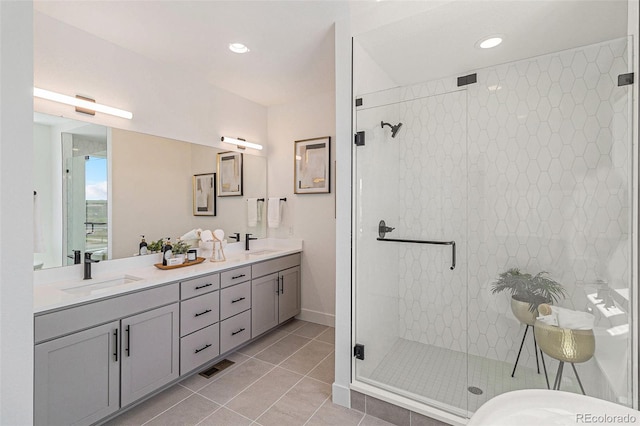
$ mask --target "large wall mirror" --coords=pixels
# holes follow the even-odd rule
[[[193,215],[193,176],[217,172],[217,157],[223,150],[207,146],[98,125],[39,113],[34,113],[34,149],[35,153],[34,200],[35,213],[34,269],[65,266],[74,263],[74,250],[93,253],[93,258],[99,260],[118,259],[137,255],[142,234],[148,242],[168,237],[173,241],[192,229],[223,229],[227,235],[237,232],[262,237],[266,235],[265,220],[259,220],[255,226],[249,226],[247,219],[247,199],[266,197],[266,158],[244,153],[242,165],[243,191],[242,196],[216,197],[216,216]]]

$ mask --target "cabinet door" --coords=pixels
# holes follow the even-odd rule
[[[118,353],[119,337],[118,333],[119,321],[110,323],[40,344],[35,346],[35,363],[34,392],[35,406],[34,419],[36,425],[90,425],[119,409],[119,357]]]
[[[300,313],[300,268],[298,267],[289,269],[279,272],[280,287],[279,294],[279,310],[278,319],[280,323]]]
[[[251,320],[252,339],[253,338],[278,325],[278,274],[272,274],[258,279],[252,280],[251,309],[252,322]]]
[[[122,339],[121,382],[121,402],[122,408],[177,378],[179,373],[179,307],[178,303],[156,309],[121,320]]]

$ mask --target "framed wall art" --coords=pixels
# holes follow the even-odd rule
[[[330,144],[331,138],[327,136],[318,138],[295,141],[294,174],[294,192],[297,194],[326,193],[330,193]]]
[[[217,154],[218,186],[218,196],[243,196],[243,154],[235,152],[224,152]]]
[[[198,174],[193,176],[193,215],[198,216],[216,216],[216,173],[209,173],[207,174]]]

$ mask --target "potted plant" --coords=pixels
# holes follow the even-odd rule
[[[182,263],[184,263],[187,251],[191,248],[191,245],[187,244],[183,241],[179,239],[178,240],[174,245],[173,243],[172,251],[175,257],[180,258],[182,258]]]
[[[511,293],[511,308],[515,316],[522,322],[529,325],[533,325],[538,314],[537,310],[539,305],[545,303],[551,304],[560,300],[566,297],[566,292],[562,285],[549,277],[547,272],[543,271],[533,275],[521,271],[517,268],[512,268],[500,274],[498,280],[494,282],[491,289],[491,293],[495,294],[505,291]]]
[[[150,253],[154,253],[162,251],[163,241],[161,238],[160,240],[153,242],[149,243],[148,245],[148,249]]]

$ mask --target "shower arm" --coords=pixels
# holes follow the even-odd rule
[[[441,245],[452,245],[452,263],[450,269],[454,271],[456,264],[456,241],[433,241],[423,240],[401,239],[389,239],[377,237],[377,241],[395,242],[410,243],[422,244]]]

